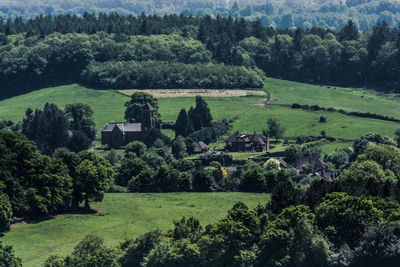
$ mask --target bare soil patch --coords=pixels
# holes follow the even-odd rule
[[[258,103],[256,104],[251,104],[251,106],[263,107],[261,108],[265,109],[271,109],[271,105],[263,103]]]
[[[130,96],[136,92],[143,92],[148,93],[157,98],[170,98],[193,97],[198,96],[207,97],[240,97],[253,96],[262,97],[266,95],[265,91],[258,90],[260,91],[252,90],[224,90],[202,89],[150,89],[148,90],[119,90],[119,92],[125,95]]]

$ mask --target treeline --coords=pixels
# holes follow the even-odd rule
[[[142,0],[88,0],[84,1],[72,0],[67,1],[63,0],[32,0],[27,3],[22,0],[0,2],[0,16],[6,19],[20,17],[26,20],[42,15],[67,14],[76,14],[80,16],[85,16],[85,12],[91,12],[96,14],[117,12],[122,15],[159,14],[177,14],[182,13],[188,15],[202,16],[209,15],[226,17],[230,16],[252,20],[261,19],[264,25],[273,26],[277,28],[304,27],[319,26],[337,30],[344,26],[349,19],[355,20],[363,31],[371,29],[378,20],[386,20],[392,26],[396,26],[399,22],[400,5],[396,1],[384,0],[343,0],[303,0],[299,1],[259,0],[224,1],[195,0],[185,1],[169,0],[165,1],[155,0],[146,1]]]
[[[337,109],[331,107],[329,108],[322,107],[318,105],[310,105],[312,106],[306,105],[301,105],[297,103],[291,104],[291,108],[296,109],[301,109],[311,111],[318,111],[323,110],[321,111],[337,112],[345,115],[358,117],[365,118],[377,119],[379,120],[390,121],[400,123],[400,119],[397,119],[393,117],[379,114],[366,112],[362,112],[346,111],[342,109],[337,110]]]
[[[93,63],[88,65],[81,75],[81,82],[94,87],[103,88],[110,88],[114,89],[129,88],[144,89],[148,88],[159,89],[200,88],[210,89],[233,88],[262,88],[264,75],[261,71],[248,69],[242,66],[227,66],[223,64],[206,63],[188,64],[177,62],[147,61],[142,62],[132,61],[110,61],[103,63]]]
[[[299,27],[308,29],[314,26],[328,28],[332,30],[338,30],[344,26],[349,19],[353,19],[362,30],[368,30],[374,27],[378,20],[386,20],[391,27],[396,27],[399,22],[400,6],[398,2],[387,0],[377,0],[357,1],[349,0],[343,1],[339,0],[335,1],[316,0],[312,1],[278,1],[271,0],[267,1],[259,1],[259,3],[253,3],[250,5],[244,5],[238,0],[236,5],[232,3],[229,7],[221,8],[210,8],[187,9],[183,13],[187,15],[203,16],[207,15],[211,15],[226,17],[231,16],[244,18],[250,20],[261,19],[264,25],[271,26],[282,29],[287,28]]]
[[[89,85],[110,88],[146,88],[150,87],[161,88],[237,88],[262,87],[264,75],[260,70],[242,67],[231,68],[220,64],[216,64],[212,59],[212,53],[199,41],[178,35],[136,36],[130,36],[100,32],[96,34],[79,34],[75,33],[65,34],[55,33],[42,38],[38,36],[27,37],[22,34],[7,36],[7,44],[0,46],[0,88],[2,96],[13,95],[29,88],[38,88],[56,83],[75,82],[81,82]]]
[[[173,15],[161,17],[155,16],[125,17],[114,14],[110,15],[94,16],[89,14],[81,18],[71,16],[43,17],[37,18],[37,24],[20,20],[10,21],[0,27],[2,45],[0,49],[0,86],[9,94],[18,88],[26,87],[26,80],[32,81],[29,85],[38,87],[54,83],[77,81],[84,82],[89,73],[93,73],[94,77],[100,79],[106,86],[131,84],[125,81],[132,79],[146,88],[150,85],[170,87],[175,86],[189,87],[206,86],[229,88],[233,87],[262,86],[263,75],[258,69],[263,71],[269,76],[311,83],[329,83],[350,86],[367,86],[386,91],[399,91],[400,78],[400,29],[390,28],[385,21],[378,23],[372,30],[360,33],[356,24],[351,21],[337,32],[322,28],[313,27],[305,31],[300,28],[293,30],[277,30],[271,27],[264,27],[259,20],[252,22],[239,19],[218,17],[214,19],[208,16],[197,18]],[[176,69],[178,74],[161,70],[154,72],[149,70],[150,62],[154,62],[153,69],[158,70],[159,61],[177,62],[166,68],[172,71]],[[134,76],[137,70],[159,77],[165,75],[158,83],[148,78]],[[66,28],[62,30],[56,27],[57,20],[62,20]],[[87,24],[93,24],[93,30],[76,28]],[[101,18],[114,27],[102,28]],[[221,63],[231,66],[242,66],[246,68],[230,68],[215,63]],[[173,32],[178,35],[156,35]],[[133,34],[158,36],[127,36]],[[124,75],[117,76],[125,66]],[[86,75],[80,76],[84,70]],[[17,32],[21,34],[8,35]],[[217,73],[210,70],[215,68]],[[194,76],[193,80],[187,77]]]
[[[1,231],[7,230],[10,224],[20,219],[35,220],[60,212],[64,212],[68,210],[77,210],[80,204],[84,203],[86,209],[89,209],[89,201],[101,201],[112,179],[114,170],[107,161],[91,152],[82,152],[78,154],[60,150],[52,158],[39,153],[35,144],[21,134],[5,131],[0,131],[0,147],[2,154],[0,161],[0,227]]]

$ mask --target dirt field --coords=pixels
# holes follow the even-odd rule
[[[263,91],[243,90],[222,90],[200,89],[156,89],[152,90],[119,90],[118,92],[129,96],[136,92],[145,92],[150,94],[157,98],[169,98],[190,97],[200,96],[205,97],[224,97],[247,96],[264,96],[267,94]]]

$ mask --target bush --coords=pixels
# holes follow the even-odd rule
[[[312,105],[310,108],[311,111],[318,111],[322,109],[319,105]]]
[[[108,193],[127,193],[128,191],[125,187],[114,184],[111,184],[108,190]]]
[[[293,103],[295,104],[292,104],[291,108],[296,109],[301,109],[302,107],[303,106],[297,103]]]
[[[194,143],[202,141],[203,142],[207,144],[214,142],[220,137],[224,135],[229,131],[231,126],[230,125],[227,120],[223,120],[218,122],[213,123],[211,127],[206,127],[192,133],[188,136],[186,138],[187,151],[190,153],[193,153],[194,147]]]
[[[8,195],[5,194],[0,191],[0,232],[8,229],[11,223],[13,214],[11,205]]]
[[[0,266],[9,267],[22,267],[21,259],[16,257],[14,254],[14,252],[11,246],[3,246],[2,242],[0,240]]]

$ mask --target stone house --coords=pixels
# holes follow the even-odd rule
[[[231,152],[249,151],[252,152],[261,152],[268,151],[270,148],[269,137],[267,137],[261,134],[257,134],[255,131],[253,134],[241,134],[237,132],[226,140],[226,144],[225,149]]]

